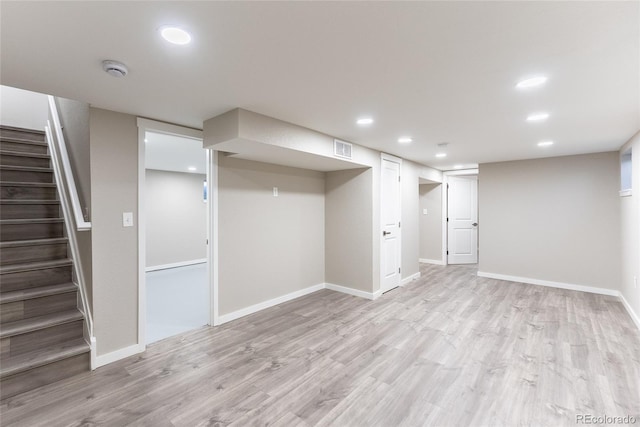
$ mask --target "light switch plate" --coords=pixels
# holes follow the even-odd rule
[[[278,187],[273,187],[273,195],[274,197],[278,197]]]
[[[123,227],[133,227],[133,213],[131,212],[123,212],[122,217]]]
[[[426,215],[428,214],[428,210],[426,209],[427,208],[423,209],[423,214]]]

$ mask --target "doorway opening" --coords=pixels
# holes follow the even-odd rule
[[[139,119],[140,158],[139,169],[139,289],[139,344],[145,345],[211,324],[211,294],[209,237],[210,233],[210,199],[209,194],[210,152],[202,147],[202,135],[200,131]]]

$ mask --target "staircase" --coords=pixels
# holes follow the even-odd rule
[[[84,337],[84,316],[78,309],[78,289],[72,280],[72,261],[68,257],[68,243],[64,233],[64,224],[44,132],[0,126],[0,399],[4,399],[90,369],[90,348]]]

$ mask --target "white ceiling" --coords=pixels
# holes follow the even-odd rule
[[[146,132],[145,137],[145,169],[152,169],[188,173],[206,174],[206,151],[202,146],[202,141],[198,140],[170,135],[151,132]],[[196,170],[189,170],[190,167]]]
[[[2,42],[0,74],[1,84],[82,100],[95,106],[200,128],[204,121],[238,106],[442,169],[463,164],[616,150],[640,128],[640,2],[129,2],[2,2],[0,36]],[[193,34],[193,42],[186,46],[168,45],[156,30],[166,24],[181,25]],[[129,65],[130,74],[121,80],[102,72],[101,60],[114,59]],[[523,92],[513,88],[521,78],[542,73],[550,79],[543,88]],[[540,110],[552,114],[546,123],[526,123],[526,115]],[[370,114],[376,122],[366,129],[356,126],[355,119]],[[434,158],[440,142],[449,142],[446,159]],[[396,138],[406,135],[414,137],[411,145],[399,145]],[[542,149],[535,144],[544,139],[553,139],[556,145]]]

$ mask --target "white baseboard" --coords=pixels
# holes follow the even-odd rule
[[[148,267],[145,268],[145,272],[150,272],[160,270],[175,268],[193,265],[205,263],[208,262],[206,258],[202,259],[198,259],[180,262],[167,264]]]
[[[95,361],[95,365],[94,369],[117,361],[145,351],[146,347],[144,344],[136,344],[102,355],[96,356]]]
[[[634,311],[622,293],[620,293],[619,297],[630,316],[637,327],[639,330],[640,328],[640,316],[634,312]]]
[[[422,263],[432,264],[439,265],[445,265],[445,264],[442,260],[426,259],[419,259],[419,262]]]
[[[591,293],[614,296],[620,296],[619,291],[610,289],[573,284],[531,278],[507,275],[485,272],[478,271],[477,275],[480,277],[516,282],[549,287],[571,290]]]
[[[420,279],[421,274],[422,273],[418,272],[414,274],[401,280],[400,285],[400,286],[404,286],[412,281],[417,280],[419,277]]]
[[[220,325],[237,319],[277,305],[300,297],[317,291],[325,288],[325,283],[320,284],[309,287],[287,294],[256,304],[250,306],[227,314],[221,315],[218,318],[218,325]]]
[[[326,289],[327,289],[347,294],[371,300],[374,300],[380,296],[382,292],[375,292],[373,293],[355,289],[330,283],[325,283],[324,285]]]

